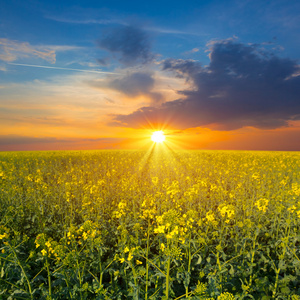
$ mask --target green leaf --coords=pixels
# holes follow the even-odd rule
[[[202,258],[200,254],[198,256],[198,261],[197,259],[196,265],[201,264],[202,260]]]
[[[290,291],[289,287],[286,286],[281,288],[281,292],[286,295],[287,295],[291,292]]]
[[[229,274],[233,276],[235,272],[233,267],[231,264],[230,267]]]

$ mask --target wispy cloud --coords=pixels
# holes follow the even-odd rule
[[[0,65],[0,71],[7,71],[6,67],[4,65]]]
[[[194,49],[184,52],[183,54],[187,55],[192,54],[199,52],[199,48],[192,48]]]
[[[82,13],[77,14],[77,13],[72,16],[67,17],[65,16],[46,16],[47,18],[58,22],[65,23],[73,24],[92,25],[117,25],[130,26],[130,22],[126,21],[131,18],[127,17],[120,17],[112,16],[108,18],[96,17],[89,17],[83,18]],[[158,26],[143,26],[143,30],[150,31],[158,33],[167,34],[172,34],[193,35],[198,35],[198,34],[181,30],[171,28],[167,28]]]
[[[85,72],[90,73],[107,74],[111,74],[118,75],[119,73],[110,72],[94,70],[90,70],[76,69],[72,68],[56,67],[51,66],[35,65],[27,64],[13,63],[9,63],[7,64],[19,66],[32,67],[38,68],[51,69],[61,70],[72,71]]]
[[[157,33],[165,34],[178,35],[190,35],[197,36],[201,34],[199,34],[194,32],[190,32],[176,29],[166,28],[157,26],[151,26],[147,27],[148,26],[144,27],[144,30],[151,31]]]
[[[64,23],[77,24],[81,24],[85,25],[94,24],[109,25],[111,24],[128,25],[127,22],[124,21],[120,19],[114,18],[110,19],[94,18],[87,18],[83,19],[79,17],[81,16],[76,17],[48,16],[47,17],[47,18],[58,22]]]
[[[0,38],[0,60],[8,62],[14,61],[20,58],[35,57],[41,58],[51,63],[55,63],[56,59],[55,51],[54,49],[50,49],[44,46],[33,46],[26,42],[21,42],[4,38]]]
[[[65,45],[43,45],[45,46],[41,46],[46,49],[53,50],[56,52],[74,51],[81,50],[85,49],[85,47]]]

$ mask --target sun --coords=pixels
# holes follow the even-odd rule
[[[151,139],[152,141],[156,143],[161,143],[165,141],[165,136],[163,132],[164,131],[156,131],[152,134]]]

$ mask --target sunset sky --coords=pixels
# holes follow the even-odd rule
[[[40,1],[0,0],[0,150],[140,149],[150,147],[152,131],[162,130],[175,148],[193,149],[280,150],[300,150],[300,0],[274,0],[154,1]]]

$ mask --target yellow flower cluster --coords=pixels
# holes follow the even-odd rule
[[[298,208],[294,205],[292,206],[287,209],[287,210],[291,212],[292,213]]]
[[[119,202],[118,206],[118,210],[114,211],[113,216],[118,219],[122,217],[122,216],[126,214],[126,211],[127,205],[125,201],[120,201],[122,202]]]
[[[300,196],[300,184],[296,183],[292,183],[292,194],[294,194],[296,196]]]
[[[166,212],[162,215],[156,217],[156,221],[157,225],[154,229],[154,233],[158,234],[162,234],[164,235],[166,239],[171,240],[175,238],[183,244],[185,243],[185,236],[188,229],[188,228],[192,228],[192,225],[194,221],[193,218],[188,218],[187,215],[181,217],[179,213],[173,209]]]
[[[2,225],[0,225],[0,240],[5,239],[7,239],[9,236],[9,229],[5,227]]]
[[[5,239],[3,238],[7,238],[10,236],[6,233],[2,234],[0,234],[0,240]]]
[[[228,292],[223,292],[225,293],[220,293],[222,294],[218,296],[217,300],[233,300],[235,299],[234,295]]]
[[[81,245],[89,239],[93,240],[94,239],[99,235],[99,233],[96,226],[92,221],[88,220],[84,223],[84,224],[80,226],[80,228],[76,230],[76,228],[71,226],[68,232],[67,233],[67,237],[68,241],[67,244],[69,244],[73,241],[74,242],[75,241],[80,245]]]
[[[57,245],[57,243],[51,240],[52,239],[46,240],[45,234],[39,234],[36,238],[35,243],[37,248],[41,247],[42,248],[41,252],[43,256],[51,256],[52,253],[57,259],[58,257],[58,255],[55,249]]]
[[[132,260],[137,249],[138,248],[134,247],[130,249],[126,246],[123,251],[124,254],[128,253],[127,258],[127,260],[123,255],[123,257],[119,259],[120,263],[124,263],[125,261],[130,262]],[[138,261],[137,259],[136,262]]]
[[[235,213],[234,207],[232,205],[228,205],[224,204],[220,206],[219,205],[218,209],[222,217],[225,218],[225,217],[227,218],[225,222],[228,223],[229,223],[232,218],[234,217]]]
[[[211,223],[215,221],[215,216],[213,212],[212,211],[208,211],[206,214],[206,217],[205,217],[208,223],[209,222]]]
[[[152,198],[154,197],[149,197],[147,196],[142,203],[142,208],[141,215],[140,213],[141,218],[146,219],[154,219],[156,214],[157,214],[157,211],[154,199]]]
[[[262,198],[260,199],[255,202],[255,206],[261,211],[265,213],[267,209],[269,202],[269,200],[264,198]]]

